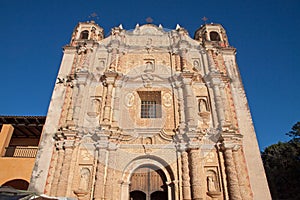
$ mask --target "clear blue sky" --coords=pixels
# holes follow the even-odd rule
[[[192,38],[196,29],[203,23],[201,19],[204,15],[209,18],[208,22],[221,23],[226,29],[230,44],[237,48],[237,58],[261,149],[271,144],[288,139],[285,135],[296,122],[300,120],[300,78],[300,0],[230,0],[198,1],[179,0],[141,1],[85,0],[0,0],[0,22],[1,27],[0,36],[1,43],[0,54],[0,83],[1,87],[0,106],[0,115],[46,115],[49,103],[62,55],[62,46],[68,44],[73,30],[78,22],[90,20],[89,15],[94,12],[98,14],[100,18],[95,21],[105,29],[105,34],[109,35],[110,29],[122,23],[125,29],[133,29],[137,23],[144,24],[147,17],[153,18],[153,24],[162,24],[165,28],[174,29],[177,23],[187,29]]]

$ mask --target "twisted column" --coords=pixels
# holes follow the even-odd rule
[[[229,191],[229,195],[231,200],[241,200],[242,198],[240,192],[239,184],[238,179],[237,173],[233,157],[233,150],[232,148],[224,147],[223,150],[225,162],[225,168],[228,181]]]
[[[66,196],[68,184],[68,180],[69,176],[71,162],[72,158],[73,150],[73,145],[71,144],[67,146],[65,146],[65,153],[63,161],[63,164],[61,168],[61,173],[59,179],[57,191],[56,195],[59,196]]]
[[[182,186],[183,196],[183,200],[191,200],[191,191],[190,182],[189,167],[188,154],[184,149],[181,153],[182,171]]]
[[[200,154],[200,150],[195,148],[191,149],[190,148],[189,154],[191,170],[191,176],[192,194],[192,199],[195,200],[199,200],[203,199],[202,196],[203,196],[201,190],[202,192],[202,186],[200,178],[201,178],[201,169]]]
[[[250,185],[247,168],[246,165],[244,158],[244,156],[241,148],[234,150],[233,151],[233,157],[234,161],[238,167],[236,167],[238,180],[239,182],[240,192],[243,200],[244,199],[253,199],[253,196],[252,191]]]

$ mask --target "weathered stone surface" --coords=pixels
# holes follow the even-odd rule
[[[152,24],[137,25],[133,31],[124,30],[121,26],[113,28],[110,36],[104,38],[103,29],[94,22],[78,23],[73,33],[71,42],[65,49],[59,74],[50,105],[35,166],[32,175],[30,189],[39,193],[56,196],[66,196],[86,200],[92,199],[101,200],[155,199],[182,200],[217,199],[271,199],[261,161],[251,117],[235,60],[235,49],[229,45],[225,31],[220,24],[208,24],[200,27],[195,34],[195,39],[190,38],[186,30],[179,26],[175,30],[167,31]]]

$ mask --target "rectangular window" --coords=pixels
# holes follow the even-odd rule
[[[156,118],[156,101],[141,101],[141,118]]]
[[[143,118],[161,118],[161,92],[159,91],[140,91],[138,92],[140,99],[141,106],[140,109],[140,117]]]

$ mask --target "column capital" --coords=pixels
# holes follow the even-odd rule
[[[241,147],[241,145],[232,143],[224,143],[220,144],[220,149],[223,151],[229,150],[236,151],[240,149]]]

